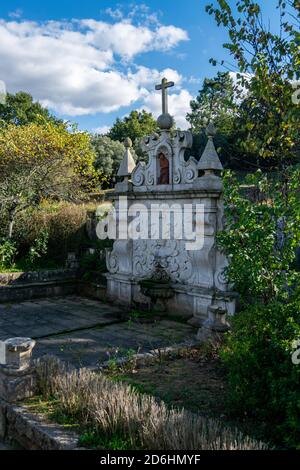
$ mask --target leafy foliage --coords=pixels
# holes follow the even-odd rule
[[[233,284],[240,294],[242,310],[232,319],[233,329],[228,335],[222,356],[224,364],[227,368],[230,389],[231,403],[234,410],[265,421],[271,439],[278,445],[300,448],[300,368],[292,363],[291,356],[293,342],[300,337],[300,276],[296,264],[296,250],[300,242],[300,194],[299,190],[300,168],[291,167],[286,172],[287,177],[284,188],[278,175],[264,175],[261,171],[247,177],[247,186],[241,186],[233,175],[229,172],[225,175],[226,227],[219,237],[219,243],[229,258],[230,263],[226,272],[229,281]]]
[[[17,250],[16,243],[11,240],[5,238],[1,238],[0,241],[0,268],[3,269],[12,267],[14,263],[15,258],[17,254]]]
[[[87,243],[87,236],[85,230],[88,210],[93,208],[87,204],[79,204],[63,201],[58,202],[44,201],[37,207],[31,207],[16,215],[14,229],[14,239],[17,244],[19,256],[28,260],[28,255],[32,248],[40,254],[40,257],[35,257],[34,266],[38,267],[41,264],[45,264],[53,261],[55,264],[64,265],[68,252],[74,252],[79,253],[82,246]]]
[[[93,166],[95,155],[91,147],[88,134],[79,132],[71,133],[62,126],[56,126],[48,124],[42,126],[34,123],[23,126],[9,125],[0,131],[0,212],[8,214],[9,223],[8,236],[12,236],[14,220],[17,214],[29,207],[38,206],[41,201],[46,198],[54,199],[75,200],[84,198],[85,192],[91,190],[99,180],[99,176]]]
[[[247,177],[245,182],[248,187],[248,194],[245,186],[241,186],[233,174],[229,172],[224,174],[226,229],[218,235],[219,244],[228,256],[230,263],[226,271],[229,281],[234,284],[243,302],[259,300],[266,303],[277,296],[286,296],[293,285],[299,281],[299,274],[295,269],[296,249],[300,242],[300,195],[299,191],[300,167],[290,169],[286,173],[286,179],[284,189],[278,175],[265,175],[260,171]]]
[[[125,149],[124,145],[120,141],[112,140],[109,136],[97,135],[92,138],[92,144],[95,151],[96,155],[94,166],[99,171],[107,178],[108,182],[112,177],[116,175],[121,161],[124,155]]]
[[[278,0],[277,5],[279,16],[280,32],[272,32],[269,27],[265,25],[260,5],[255,0],[240,0],[235,2],[235,7],[231,6],[228,1],[218,0],[218,8],[211,4],[206,7],[207,12],[215,17],[218,26],[222,25],[228,30],[229,42],[223,45],[228,50],[238,65],[238,72],[237,77],[241,86],[247,90],[247,98],[243,103],[237,127],[242,130],[240,137],[241,145],[263,159],[267,158],[274,168],[282,168],[299,156],[299,106],[293,102],[293,80],[299,80],[300,69],[299,64],[299,21],[300,15],[299,0],[292,0],[288,1]],[[210,59],[213,64],[217,64],[216,59]]]
[[[286,303],[274,301],[265,306],[259,305],[249,306],[235,317],[233,321],[233,330],[228,336],[227,343],[222,352],[222,359],[228,371],[228,378],[231,386],[230,397],[230,404],[233,410],[266,423],[265,431],[277,446],[300,449],[300,367],[292,363],[291,356],[293,352],[293,342],[300,338],[300,297],[299,292]]]
[[[40,103],[34,102],[32,97],[30,94],[20,91],[14,95],[9,93],[6,96],[5,104],[0,104],[0,126],[9,124],[22,125],[26,125],[34,122],[37,123],[43,123],[48,122],[55,125],[62,125],[63,122],[52,115],[49,112],[46,108],[42,107]]]
[[[195,100],[190,102],[191,112],[187,114],[186,119],[191,125],[191,129],[194,135],[193,155],[201,156],[206,144],[207,139],[205,133],[206,127],[209,121],[213,121],[217,130],[217,134],[214,140],[222,163],[226,165],[229,164],[232,156],[239,154],[239,147],[236,141],[235,121],[238,108],[237,96],[233,80],[228,72],[218,72],[217,76],[211,79],[206,78]]]
[[[42,229],[44,230],[41,230],[38,236],[34,241],[33,245],[30,247],[28,256],[29,264],[34,267],[35,262],[47,254],[48,248],[49,237],[49,233],[47,229]]]
[[[139,147],[139,143],[142,137],[149,135],[157,129],[157,124],[151,113],[149,113],[144,110],[140,111],[133,111],[127,116],[123,119],[117,118],[115,123],[109,131],[108,136],[113,140],[117,141],[122,142],[128,137],[131,139],[134,145],[134,149],[138,156],[141,156],[141,152]]]

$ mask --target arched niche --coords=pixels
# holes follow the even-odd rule
[[[157,184],[160,185],[170,184],[170,160],[168,152],[166,148],[162,147],[158,150],[157,155]]]

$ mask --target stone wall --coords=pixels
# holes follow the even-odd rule
[[[25,406],[21,406],[10,404],[0,399],[0,439],[15,443],[23,449],[30,450],[76,450],[78,447],[78,435],[74,432],[67,430],[62,426],[54,423],[47,422],[42,414],[31,414]]]
[[[28,272],[6,273],[0,273],[0,303],[9,302],[15,302],[44,297],[68,295],[76,293],[77,285],[77,271],[68,269],[61,269],[57,270],[51,270]]]

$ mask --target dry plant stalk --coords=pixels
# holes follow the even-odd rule
[[[77,418],[81,424],[93,428],[101,435],[112,436],[117,434],[126,437],[133,447],[140,447],[144,449],[167,450],[265,450],[269,448],[263,443],[242,435],[239,430],[226,427],[216,420],[203,417],[185,410],[170,409],[162,402],[157,402],[154,397],[140,394],[124,383],[112,383],[101,374],[94,373],[84,368],[78,370],[49,355],[38,360],[36,366],[38,381],[41,393],[45,396],[53,396],[59,401],[59,405],[62,411]]]

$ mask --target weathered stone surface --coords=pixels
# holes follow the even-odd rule
[[[35,375],[34,370],[30,368],[23,370],[10,369],[7,367],[2,365],[0,368],[0,397],[8,402],[13,403],[31,397],[35,394],[36,390],[36,379]]]
[[[199,163],[192,157],[185,161],[185,151],[192,147],[192,134],[188,131],[176,131],[162,130],[160,134],[153,134],[143,140],[142,148],[148,156],[148,163],[138,163],[132,174],[132,187],[125,192],[120,192],[117,185],[113,197],[118,227],[125,219],[128,227],[134,219],[137,205],[139,205],[140,227],[147,227],[143,235],[133,238],[128,234],[118,235],[112,250],[107,252],[107,294],[109,299],[121,305],[136,306],[147,306],[153,309],[153,303],[141,290],[141,281],[153,278],[156,261],[160,259],[169,278],[174,295],[167,300],[166,305],[169,312],[189,318],[193,317],[193,325],[202,326],[209,316],[209,307],[225,309],[231,315],[235,310],[235,296],[231,291],[223,274],[228,262],[224,255],[217,250],[216,235],[223,228],[223,187],[222,180],[217,174],[222,168],[213,144],[212,136],[213,130],[209,127],[207,132],[209,140],[200,165],[206,174],[199,176]],[[183,229],[178,237],[175,229],[182,227],[187,208],[191,208],[191,216],[196,225],[195,210],[196,206],[203,211],[203,219],[197,221],[201,239],[199,248],[193,247]],[[162,221],[162,212],[167,205],[174,216],[167,219],[169,237],[162,238],[159,231],[162,227],[154,228],[153,220],[155,210]],[[163,153],[169,162],[169,184],[160,184],[160,175],[159,156]]]
[[[0,305],[0,338],[5,339],[17,331],[25,335],[33,335],[37,342],[33,352],[33,359],[46,354],[52,354],[72,363],[76,366],[98,366],[107,359],[124,356],[130,351],[144,353],[156,348],[163,348],[193,339],[195,335],[195,329],[183,323],[168,319],[151,321],[147,319],[129,322],[124,316],[126,309],[98,301],[77,296],[72,296],[64,298],[53,298],[22,302],[18,304]],[[186,316],[191,316],[187,305]]]
[[[129,177],[134,169],[136,165],[130,150],[132,147],[132,142],[130,138],[126,138],[124,142],[125,147],[125,151],[123,159],[121,162],[117,175],[119,177]]]
[[[36,391],[36,380],[34,370],[31,365],[31,359],[32,351],[35,345],[35,341],[30,338],[16,337],[2,342],[2,354],[0,368],[0,398],[12,403],[33,396]]]
[[[121,311],[116,307],[111,307],[98,301],[73,295],[68,297],[53,297],[17,303],[0,305],[0,339],[4,340],[15,335],[27,335],[37,339],[48,336],[61,334],[86,328],[86,329],[102,325],[113,323],[118,319],[117,313]]]
[[[12,369],[25,369],[29,367],[32,353],[32,351],[35,345],[35,341],[30,338],[16,337],[14,338],[10,338],[3,342],[4,348],[4,356],[1,361],[0,357],[0,363]]]
[[[52,270],[32,271],[24,272],[4,273],[0,273],[0,286],[9,285],[24,284],[44,282],[49,282],[67,280],[76,278],[76,271],[71,269],[56,269]]]
[[[5,436],[6,439],[17,442],[23,449],[30,450],[74,450],[78,448],[78,435],[74,432],[65,429],[64,427],[54,423],[47,422],[43,416],[30,413],[25,406],[20,406],[10,405],[0,400],[0,417],[4,416],[6,429]],[[0,434],[0,438],[5,437]]]
[[[5,439],[6,433],[6,427],[7,429],[6,422],[6,407],[4,403],[0,400],[0,440],[1,440]]]

